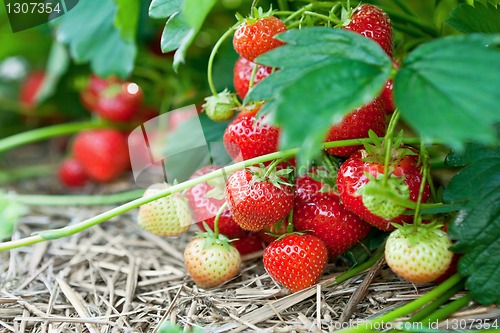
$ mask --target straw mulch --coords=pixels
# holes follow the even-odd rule
[[[350,322],[374,317],[403,305],[428,291],[432,286],[416,286],[398,279],[381,261],[369,271],[338,285],[332,283],[345,267],[340,263],[329,263],[320,284],[292,295],[274,283],[262,266],[261,253],[245,257],[240,274],[224,285],[211,290],[198,289],[186,272],[183,262],[183,248],[192,236],[195,228],[178,238],[167,239],[154,236],[140,229],[135,222],[135,210],[102,224],[66,238],[0,253],[0,332],[156,332],[160,322],[173,321],[185,327],[198,326],[209,332],[329,332],[345,326]],[[18,224],[14,239],[25,237],[36,231],[59,227],[79,222],[106,210],[111,207],[31,207],[29,212]],[[500,318],[500,309],[493,307],[470,306],[457,314],[456,318]],[[50,189],[56,180],[48,178],[16,184],[16,190],[26,193],[40,193],[42,189]],[[131,182],[123,181],[106,187],[106,192],[125,191]],[[100,188],[92,187],[85,190],[92,193],[103,192]]]

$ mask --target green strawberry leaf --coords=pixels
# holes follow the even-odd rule
[[[122,38],[126,41],[130,43],[134,43],[137,31],[138,24],[139,20],[140,6],[140,2],[135,0],[114,0],[117,6],[117,10],[114,23],[115,27],[120,31]]]
[[[417,48],[404,60],[395,78],[394,87],[395,99],[403,119],[425,139],[437,140],[456,148],[461,148],[467,140],[483,143],[492,143],[496,141],[496,134],[492,125],[500,121],[500,112],[498,112],[498,101],[500,97],[500,50],[494,46],[500,44],[500,34],[490,35],[471,34],[444,38],[432,41]]]
[[[11,197],[0,191],[0,241],[7,239],[11,237],[14,231],[15,226],[20,217],[26,213],[27,211],[26,207],[18,203]]]
[[[206,0],[202,1],[194,0],[153,0],[149,9],[149,16],[153,18],[169,18],[164,28],[160,44],[163,52],[165,53],[177,50],[174,55],[173,67],[175,71],[180,64],[185,62],[185,58],[188,49],[194,40],[196,35],[200,30],[206,17],[216,3],[216,0]]]
[[[457,166],[467,164],[450,182],[444,193],[444,201],[451,203],[467,202],[450,225],[449,230],[450,236],[457,241],[453,247],[454,252],[466,254],[459,260],[458,267],[459,272],[468,277],[466,287],[471,291],[471,295],[475,300],[484,305],[494,304],[500,304],[500,280],[498,279],[500,263],[500,215],[500,176],[498,172],[500,168],[500,149],[496,147],[489,147],[472,144],[467,146],[463,154],[452,153],[447,160],[449,164]]]
[[[280,68],[280,70],[272,74],[253,88],[246,97],[245,102],[264,100],[269,100],[264,106],[262,112],[269,113],[274,123],[282,126],[283,130],[280,144],[281,148],[301,147],[299,155],[299,165],[303,165],[320,153],[322,143],[330,126],[340,121],[345,114],[370,101],[380,93],[391,72],[392,64],[388,56],[374,41],[352,32],[339,29],[313,27],[305,29],[288,31],[279,35],[278,39],[288,43],[259,57],[258,62],[266,65]]]
[[[158,19],[167,18],[177,12],[181,11],[182,7],[183,0],[152,0],[149,9],[149,15],[151,18]]]
[[[472,33],[476,32],[487,33],[500,33],[500,7],[496,7],[490,4],[485,5],[475,1],[474,6],[467,4],[462,4],[453,10],[450,14],[450,16],[445,22],[452,26],[459,31],[465,33]]]
[[[132,28],[122,25],[123,18],[115,18],[117,11],[117,7],[113,0],[89,0],[80,2],[77,10],[73,10],[53,21],[58,26],[56,33],[58,41],[68,45],[71,56],[78,63],[89,63],[93,72],[100,76],[105,77],[113,74],[126,79],[132,72],[137,51],[136,43],[122,39],[120,31],[129,35]],[[139,16],[139,11],[127,14]],[[119,22],[120,30],[115,26],[115,22]],[[135,20],[128,16],[127,20]]]

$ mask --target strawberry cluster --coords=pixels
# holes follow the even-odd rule
[[[85,185],[89,179],[98,182],[110,182],[121,176],[130,166],[127,138],[128,133],[117,129],[113,129],[114,125],[122,125],[132,123],[141,123],[154,117],[157,113],[143,106],[143,93],[141,89],[136,83],[124,81],[115,77],[110,77],[106,79],[91,75],[86,86],[80,93],[80,98],[83,106],[92,114],[110,123],[109,128],[82,131],[73,138],[68,158],[60,165],[58,174],[61,183],[69,187],[79,187]]]
[[[177,198],[191,206],[191,218],[204,232],[190,242],[185,250],[185,264],[190,275],[200,287],[207,288],[218,286],[236,276],[241,263],[241,255],[262,251],[264,267],[275,282],[294,292],[314,285],[321,277],[329,260],[341,255],[368,236],[373,227],[387,232],[396,229],[386,247],[388,262],[398,274],[412,281],[420,283],[435,280],[450,264],[452,254],[447,250],[449,241],[435,224],[423,228],[422,236],[414,236],[416,228],[408,227],[414,216],[407,213],[409,206],[428,201],[430,191],[424,170],[425,166],[416,149],[406,146],[397,138],[393,138],[393,128],[387,126],[386,117],[394,111],[392,96],[392,81],[388,81],[385,89],[379,97],[347,114],[340,122],[332,124],[325,138],[325,142],[371,137],[372,145],[346,146],[326,149],[321,160],[314,161],[306,173],[296,169],[294,160],[282,159],[237,170],[231,174],[199,183],[186,191],[185,198]],[[204,107],[209,117],[216,121],[232,119],[234,112],[240,111],[227,126],[223,138],[226,150],[233,161],[243,161],[279,151],[280,128],[270,123],[269,115],[258,114],[264,102],[241,106],[235,95],[243,100],[249,90],[276,70],[257,63],[259,56],[284,44],[274,36],[287,30],[284,22],[268,13],[259,16],[243,19],[234,34],[233,47],[240,56],[234,67],[234,83],[236,94],[225,91],[219,95],[208,98]],[[373,5],[364,4],[356,7],[342,28],[375,40],[390,57],[393,51],[393,31],[388,15]],[[185,216],[185,203],[159,211],[150,204],[142,206],[139,215],[139,224],[148,229],[152,221],[166,220],[165,231],[181,220],[170,216]],[[428,264],[429,268],[409,274],[402,272],[410,270],[396,251],[414,252],[407,255],[419,263],[428,251],[411,246],[424,238],[434,241],[433,246],[441,251],[439,263]],[[210,166],[200,170],[191,177],[196,179],[220,167]],[[387,134],[388,140],[379,140]]]

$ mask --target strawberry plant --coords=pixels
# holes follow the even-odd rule
[[[496,1],[368,1],[312,1],[306,0],[241,2],[237,10],[227,10],[228,3],[214,0],[153,0],[149,3],[105,0],[96,13],[93,1],[89,0],[50,23],[45,71],[25,67],[13,86],[3,65],[9,48],[0,51],[0,105],[15,111],[12,119],[1,113],[0,154],[37,141],[75,135],[59,147],[61,183],[77,188],[91,181],[88,191],[129,183],[129,145],[146,146],[142,159],[161,170],[165,183],[143,190],[107,195],[31,195],[0,191],[1,251],[70,236],[132,210],[143,230],[163,237],[180,236],[171,243],[183,244],[184,266],[188,276],[182,288],[194,283],[201,289],[211,289],[239,279],[248,266],[242,258],[261,258],[255,265],[262,268],[258,281],[276,281],[278,291],[306,295],[315,285],[330,287],[368,270],[362,291],[386,262],[394,279],[400,278],[416,284],[430,283],[431,291],[409,303],[347,330],[370,331],[370,324],[398,320],[427,323],[448,317],[471,302],[485,306],[500,304],[500,285],[497,272],[500,264],[499,154],[500,14]],[[96,205],[121,203],[117,207],[62,228],[42,230],[30,236],[8,240],[29,205]],[[9,167],[6,158],[0,162],[0,180],[3,184],[40,174],[38,169]],[[198,106],[198,112],[186,118],[163,117],[168,111],[191,103]],[[437,283],[456,257],[458,274]],[[190,238],[189,225],[196,223],[204,232]],[[127,144],[127,134],[140,128],[141,134]],[[142,42],[147,35],[164,54]],[[14,103],[4,103],[5,91],[16,96]],[[9,126],[18,120],[24,121],[21,129]],[[352,303],[363,296],[355,292]],[[148,122],[160,114],[158,123]]]

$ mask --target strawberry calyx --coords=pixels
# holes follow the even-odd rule
[[[429,239],[445,237],[448,237],[445,231],[442,230],[443,224],[440,222],[437,221],[426,224],[418,224],[418,225],[406,223],[401,224],[391,223],[401,234],[404,237],[408,240],[409,247],[414,246],[420,242],[428,241]]]
[[[271,163],[267,168],[261,163],[257,166],[253,166],[247,167],[247,171],[252,174],[252,178],[250,182],[250,187],[260,182],[268,182],[280,189],[282,185],[287,186],[294,186],[290,179],[291,174],[293,173],[293,169],[287,168],[276,170],[277,165],[283,161],[279,159]]]
[[[113,98],[119,94],[122,90],[122,84],[120,83],[113,83],[108,86],[101,92],[101,96],[105,98],[109,98],[109,99]]]
[[[253,7],[253,8],[250,15],[246,17],[245,17],[238,13],[235,14],[237,20],[239,24],[237,25],[241,25],[245,24],[248,25],[252,25],[256,23],[258,20],[263,19],[274,16],[273,13],[277,10],[273,10],[271,5],[269,10],[265,12],[263,8],[261,7]]]
[[[223,247],[230,252],[230,243],[239,239],[235,238],[236,239],[230,239],[226,236],[217,232],[212,231],[206,222],[203,222],[204,229],[207,231],[203,232],[196,232],[196,236],[205,240],[204,244],[203,249],[206,249],[214,245],[219,245]]]
[[[210,199],[214,199],[221,200],[225,198],[225,183],[226,183],[223,177],[217,177],[207,181],[207,184],[211,186],[212,188],[204,194],[204,197]]]
[[[227,89],[215,95],[211,96],[205,98],[205,102],[202,106],[205,112],[210,119],[214,121],[226,121],[232,118],[240,104],[237,97],[235,93],[232,93]]]
[[[363,162],[384,164],[387,147],[386,146],[387,138],[383,139],[379,137],[371,130],[370,130],[368,135],[372,143],[364,143],[364,150],[362,158]],[[396,136],[392,138],[391,148],[390,155],[390,164],[396,164],[402,159],[406,156],[417,155],[413,150],[408,147],[405,147],[403,143],[404,136],[403,135],[403,131],[400,131]]]

